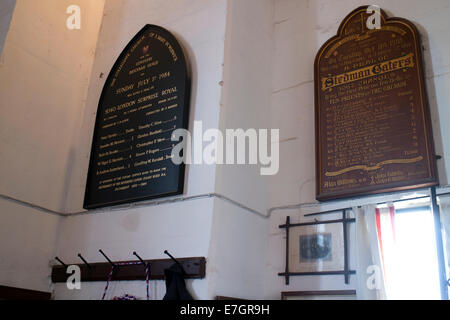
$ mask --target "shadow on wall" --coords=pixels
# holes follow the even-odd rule
[[[6,40],[7,34],[9,30],[14,10],[16,4],[16,0],[2,0],[0,3],[0,53],[2,52],[4,44]]]
[[[62,199],[62,207],[67,212],[72,212],[85,211],[81,206],[84,200],[85,189],[91,149],[93,138],[92,134],[94,130],[99,98],[112,66],[122,51],[125,47],[126,43],[109,50],[104,50],[104,47],[109,47],[115,43],[120,43],[121,36],[126,41],[129,37],[123,37],[119,31],[125,29],[124,8],[125,5],[123,1],[115,1],[114,8],[109,0],[105,5],[103,12],[103,20],[101,24],[97,41],[94,61],[92,67],[92,72],[89,81],[87,96],[79,131],[75,134],[73,143],[75,149],[72,148],[68,157],[65,179],[64,199]],[[109,32],[107,41],[101,38],[105,29],[110,29],[117,32]],[[114,21],[114,26],[105,22],[105,16],[113,16],[115,17],[106,21]],[[73,192],[69,195],[68,190],[77,190],[77,192]],[[131,34],[130,39],[135,35]]]
[[[436,155],[444,156],[444,142],[442,138],[442,128],[439,120],[441,115],[438,104],[437,97],[437,93],[433,73],[434,67],[430,49],[431,47],[428,34],[424,27],[416,22],[412,21],[418,29],[421,36],[422,51],[423,55],[425,72],[425,79],[427,92],[432,124],[433,135]],[[449,184],[446,166],[444,164],[444,159],[437,160],[439,180],[440,185],[447,185]]]
[[[190,97],[188,128],[189,132],[193,132],[195,117],[196,112],[195,111],[197,103],[196,102],[198,87],[198,69],[196,56],[194,51],[189,44],[182,35],[172,30],[168,29],[176,38],[179,42],[181,46],[184,53],[190,79],[191,90]],[[186,164],[185,169],[184,194],[190,194],[188,189],[189,185],[188,183],[189,179],[190,164]]]
[[[436,155],[444,156],[444,142],[442,138],[442,133],[440,121],[439,121],[441,113],[439,110],[437,98],[437,93],[434,78],[434,67],[430,49],[431,46],[427,30],[423,26],[413,19],[409,19],[418,29],[421,39],[424,69],[427,93],[431,117],[433,134],[435,151]],[[440,185],[448,185],[449,181],[448,182],[447,170],[443,160],[437,160],[439,180]],[[385,8],[381,8],[386,12],[389,17],[402,16],[399,14],[395,14]]]

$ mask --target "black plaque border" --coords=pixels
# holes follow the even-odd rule
[[[382,24],[395,23],[401,23],[409,27],[413,33],[415,40],[415,45],[417,53],[417,63],[422,101],[422,108],[424,115],[424,121],[425,129],[423,133],[428,144],[428,153],[427,155],[430,166],[429,178],[398,183],[391,183],[386,185],[386,187],[381,186],[360,188],[358,191],[342,191],[330,193],[321,193],[321,166],[322,162],[321,155],[321,139],[319,91],[320,87],[319,64],[320,57],[327,48],[333,43],[339,41],[343,35],[347,22],[357,14],[368,11],[369,5],[361,6],[349,13],[341,23],[335,36],[329,39],[322,45],[317,54],[314,62],[315,104],[315,127],[316,179],[316,200],[323,202],[334,200],[347,199],[380,194],[420,189],[439,185],[434,141],[433,137],[432,124],[424,70],[423,54],[420,34],[416,26],[410,21],[406,19],[397,17],[388,17],[385,11],[381,9]]]
[[[148,200],[179,195],[184,194],[184,189],[186,170],[184,162],[179,165],[180,170],[178,180],[178,186],[176,191],[133,198],[129,198],[106,203],[94,203],[88,199],[90,184],[93,173],[93,162],[95,151],[95,146],[99,133],[99,124],[101,119],[99,107],[101,106],[108,87],[114,77],[114,74],[124,57],[130,49],[140,37],[151,29],[164,34],[171,40],[171,45],[175,47],[178,52],[183,53],[179,56],[186,68],[185,89],[185,96],[183,112],[183,128],[188,130],[189,120],[189,115],[191,95],[191,85],[190,66],[184,50],[180,43],[170,31],[160,26],[150,24],[146,24],[129,42],[119,55],[110,71],[108,76],[104,84],[98,105],[90,155],[89,166],[86,185],[83,208],[87,210],[119,205]]]

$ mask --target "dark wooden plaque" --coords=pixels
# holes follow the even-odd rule
[[[323,201],[433,186],[437,184],[436,162],[429,109],[425,87],[421,45],[417,29],[411,22],[400,18],[388,18],[385,12],[381,11],[381,28],[371,30],[367,26],[367,19],[375,13],[367,13],[367,5],[357,9],[347,16],[341,25],[336,36],[327,41],[318,52],[315,63],[316,152],[317,200]]]
[[[190,91],[190,84],[186,62],[181,46],[172,34],[163,28],[148,24],[136,35],[123,51],[114,65],[105,83],[99,104],[92,147],[84,204],[84,208],[89,209],[138,201],[179,194],[183,193],[185,166],[175,165],[171,159],[172,149],[177,142],[170,141],[173,131],[180,128],[187,128],[188,122]]]

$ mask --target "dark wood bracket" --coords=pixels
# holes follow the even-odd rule
[[[136,261],[129,261],[113,262],[115,265],[112,280],[117,281],[146,280],[146,274],[144,265],[138,260]],[[73,264],[80,268],[81,272],[81,282],[106,281],[112,267],[110,263],[105,263]],[[206,259],[203,257],[189,257],[187,258],[176,258],[185,270],[185,279],[200,279],[205,277],[206,267]],[[150,267],[150,280],[164,280],[164,270],[174,264],[173,259],[157,259],[155,260],[144,260]],[[52,282],[57,283],[66,282],[68,277],[72,274],[67,274],[67,267],[62,265],[52,267]],[[139,264],[125,265],[119,265],[122,263],[130,263],[138,263]]]
[[[18,288],[3,286],[0,285],[0,300],[15,301],[36,301],[51,300],[51,292],[44,292]]]

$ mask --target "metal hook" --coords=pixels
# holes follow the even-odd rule
[[[84,259],[80,253],[78,253],[78,257],[84,262],[89,269],[92,269],[90,264]]]
[[[145,267],[146,265],[147,267],[147,264],[136,252],[135,250],[133,253],[133,255],[135,255]]]
[[[55,257],[55,261],[56,260],[66,268],[69,267],[60,259],[58,258],[60,257]]]
[[[116,265],[108,258],[104,252],[100,249],[99,251],[111,265],[112,267],[116,267]]]
[[[170,257],[176,264],[180,266],[182,270],[184,270],[180,262],[176,259],[166,250],[163,252]]]

